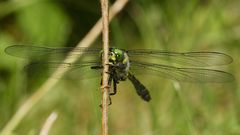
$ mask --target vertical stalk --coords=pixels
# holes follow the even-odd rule
[[[108,85],[109,74],[107,73],[109,69],[108,63],[109,63],[108,55],[109,49],[109,25],[108,0],[101,0],[102,19],[102,23],[103,29],[102,33],[103,49],[103,58],[102,63],[104,68],[103,69],[102,89],[102,135],[108,135],[108,107],[109,91],[110,87]]]

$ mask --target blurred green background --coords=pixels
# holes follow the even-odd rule
[[[109,134],[120,135],[235,135],[240,135],[240,88],[238,83],[240,78],[239,68],[240,44],[240,0],[234,0],[155,0],[131,0],[123,10],[110,24],[110,40],[111,46],[127,49],[134,48],[143,49],[143,48],[182,52],[189,51],[217,51],[229,54],[233,57],[234,62],[228,66],[219,68],[235,75],[236,80],[232,83],[214,84],[202,84],[180,83],[158,77],[150,76],[138,78],[151,90],[152,102],[146,103],[139,98],[130,82],[122,82],[118,87],[118,94],[112,98],[113,103],[109,110]],[[0,129],[4,128],[18,108],[24,103],[47,78],[41,77],[33,77],[27,72],[23,72],[23,68],[29,62],[9,56],[4,53],[4,47],[15,44],[26,44],[52,47],[75,46],[85,35],[101,16],[99,1],[91,0],[86,1],[80,0],[0,0],[0,7],[0,121]],[[97,106],[101,103],[100,77],[95,79],[77,80],[63,79],[39,102],[35,105],[13,132],[17,135],[34,135],[39,133],[46,119],[53,111],[57,112],[58,117],[50,131],[50,135],[93,135],[100,134],[101,128],[101,109]],[[101,47],[101,41],[100,36],[93,46]]]

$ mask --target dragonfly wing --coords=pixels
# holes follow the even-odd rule
[[[91,62],[73,63],[52,62],[51,62],[35,62],[25,66],[24,70],[28,73],[30,77],[50,77],[54,78],[59,79],[62,77],[61,73],[57,74],[52,74],[58,69],[64,69],[68,68],[68,72],[64,75],[64,78],[79,79],[88,79],[101,76],[101,69],[92,69],[91,67],[101,66],[101,63],[97,62]]]
[[[132,61],[131,63],[131,67],[130,69],[133,73],[146,75],[147,74],[156,75],[171,79],[182,82],[198,82],[203,83],[210,82],[214,82],[218,83],[227,82],[233,81],[234,79],[233,75],[230,74],[226,72],[218,70],[207,69],[201,68],[179,68],[171,66],[161,65],[159,64],[147,63]]]
[[[144,61],[150,61],[150,60],[155,63],[161,63],[168,62],[176,64],[179,66],[184,66],[199,67],[216,66],[229,64],[234,60],[228,55],[223,53],[215,52],[188,52],[184,53],[172,52],[167,52],[155,50],[145,49],[140,49],[138,50],[129,50],[127,51],[129,56],[131,60]]]
[[[29,59],[36,60],[41,61],[39,60],[48,61],[60,61],[71,51],[73,52],[70,54],[71,56],[83,54],[83,56],[94,56],[94,58],[99,57],[99,52],[102,50],[100,49],[99,49],[80,47],[75,48],[73,47],[52,48],[35,46],[21,45],[14,45],[6,48],[5,51],[6,53],[12,56]]]

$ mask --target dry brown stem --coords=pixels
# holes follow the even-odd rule
[[[103,69],[102,89],[102,135],[108,135],[108,106],[109,92],[110,88],[108,85],[109,74],[107,72],[109,71],[109,67],[108,65],[109,61],[108,57],[109,47],[109,21],[108,4],[108,0],[101,0],[102,18],[102,25],[103,27],[102,32],[103,50],[103,58],[102,63],[104,68]]]
[[[51,128],[53,124],[56,120],[58,116],[59,115],[55,112],[52,112],[46,120],[45,123],[44,123],[39,135],[48,135]]]

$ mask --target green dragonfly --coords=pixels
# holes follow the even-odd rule
[[[217,52],[187,52],[183,53],[162,51],[149,49],[141,49],[127,50],[116,48],[110,48],[109,51],[109,86],[112,82],[113,86],[113,92],[111,92],[109,96],[117,94],[117,84],[122,81],[130,80],[135,88],[138,95],[145,101],[150,101],[151,97],[148,90],[135,76],[135,74],[147,75],[150,74],[160,76],[171,79],[181,82],[212,83],[217,83],[230,82],[234,80],[234,76],[231,74],[220,70],[210,69],[208,67],[214,66],[218,66],[230,64],[233,60],[229,55],[223,53]],[[102,68],[103,68],[101,60],[102,60],[102,50],[99,48],[83,48],[85,47],[77,48],[70,47],[60,48],[52,48],[35,46],[21,45],[14,45],[6,48],[5,51],[8,54],[12,56],[19,57],[27,59],[32,59],[36,61],[27,66],[28,68],[46,66],[46,65],[51,68],[71,68],[71,70],[78,69],[84,71],[89,70],[87,72],[93,71],[97,71],[101,75]],[[70,54],[75,55],[82,55],[79,61],[72,63],[66,63],[62,62],[62,56],[66,56],[70,51],[74,51]],[[168,65],[162,63],[169,63]]]

